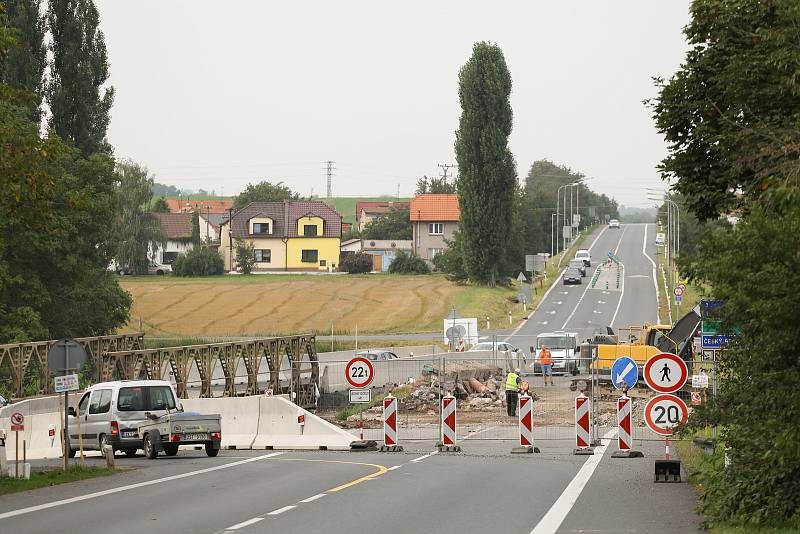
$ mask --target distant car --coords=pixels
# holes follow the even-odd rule
[[[362,357],[367,359],[370,361],[387,361],[391,360],[398,359],[398,356],[392,352],[388,351],[378,350],[373,351],[363,351],[356,354],[357,357]]]
[[[163,275],[168,273],[172,273],[172,269],[171,265],[163,264],[151,263],[148,267],[148,274]]]
[[[615,219],[611,219],[608,224],[609,228],[614,228],[618,229],[620,228],[620,224],[619,220]]]
[[[569,267],[565,271],[562,277],[563,285],[572,284],[582,284],[582,276],[580,271],[576,268]]]
[[[579,259],[583,261],[586,267],[591,267],[591,256],[589,251],[585,249],[580,249],[582,250],[578,250],[575,256],[575,259]]]
[[[665,242],[665,234],[663,233],[657,233],[656,236],[655,240],[655,244],[658,246],[664,246]]]
[[[521,350],[513,345],[503,342],[482,341],[474,345],[470,348],[468,352],[485,351],[492,351],[496,350],[502,352],[521,352]]]
[[[570,260],[569,267],[578,269],[581,273],[582,276],[586,276],[586,267],[583,261],[579,259],[572,259],[574,260]]]

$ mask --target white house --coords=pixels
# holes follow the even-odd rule
[[[192,214],[188,213],[157,213],[156,215],[161,223],[162,229],[166,238],[166,245],[163,249],[159,244],[152,244],[150,258],[156,265],[171,265],[172,263],[179,254],[184,254],[193,248],[192,237]]]

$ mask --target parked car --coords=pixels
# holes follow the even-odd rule
[[[578,269],[581,273],[581,275],[585,277],[586,275],[586,267],[583,261],[579,259],[572,259],[574,260],[570,260],[569,267]]]
[[[151,262],[148,268],[148,274],[163,275],[168,273],[172,273],[172,269],[171,265],[167,264],[160,264]]]
[[[508,372],[516,368],[520,368],[523,375],[529,371],[529,363],[527,355],[519,348],[509,343],[502,341],[480,341],[471,347],[468,352],[495,352],[503,355],[503,361],[504,371]]]
[[[580,249],[582,250],[578,250],[575,256],[575,259],[579,259],[583,261],[586,267],[591,267],[591,255],[589,251],[585,249]]]
[[[502,352],[522,352],[519,348],[506,342],[481,341],[470,348],[468,352],[487,351],[492,351],[496,350]]]
[[[611,219],[608,224],[609,228],[614,228],[618,229],[620,228],[620,224],[619,220],[615,219]]]
[[[664,246],[666,237],[664,233],[657,233],[656,236],[655,240],[655,244],[658,246]]]
[[[580,271],[576,268],[568,267],[564,272],[562,277],[562,281],[564,285],[571,284],[582,284],[582,275]]]
[[[386,361],[396,359],[398,359],[398,356],[392,352],[388,351],[380,350],[372,350],[368,351],[362,351],[356,354],[357,357],[362,357],[367,359],[371,361]]]
[[[139,433],[139,425],[150,421],[148,414],[154,417],[159,417],[171,412],[180,410],[176,394],[170,382],[163,380],[123,380],[95,384],[89,387],[80,400],[78,405],[81,421],[81,432],[84,449],[101,450],[107,444],[131,457],[139,450],[143,448],[143,440]],[[80,445],[75,407],[68,407],[69,421],[68,457],[74,457]],[[170,449],[166,454],[173,455]]]

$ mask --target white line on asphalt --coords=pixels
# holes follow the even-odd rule
[[[299,501],[299,503],[309,503],[321,498],[327,495],[326,493],[321,493],[305,499]]]
[[[438,451],[434,451],[430,453],[414,459],[410,460],[410,462],[415,463],[423,460],[433,455],[437,454]]]
[[[14,510],[0,514],[0,520],[18,516],[38,511],[108,495],[139,488],[194,476],[208,473],[257,461],[274,457],[283,454],[283,452],[276,452],[243,460],[209,468],[199,470],[128,485],[70,498]]]
[[[584,464],[547,513],[532,530],[530,534],[555,534],[578,499],[581,493],[603,456],[610,443],[610,439],[617,430],[612,429],[601,438],[608,441],[596,448],[593,454]]]
[[[590,286],[588,283],[582,294],[571,313],[560,330],[564,330],[571,319],[572,319]],[[609,227],[605,226],[592,243],[587,250],[591,251],[601,236]]]
[[[622,232],[620,236],[620,239],[617,246],[614,251],[614,255],[616,256],[620,247],[624,234],[627,229],[627,224],[625,227],[624,225]]]
[[[498,428],[497,426],[493,426],[480,430],[476,431],[470,434],[463,439],[465,440],[469,439],[479,434]]]
[[[256,523],[266,518],[263,517],[257,517],[247,520],[227,528],[226,530],[237,530]]]
[[[658,301],[658,290],[656,270],[656,264],[650,256],[646,253],[647,233],[647,229],[649,225],[645,224],[644,237],[643,243],[642,252],[652,265],[652,276],[656,298],[656,315],[657,321],[660,321]]]
[[[296,505],[288,505],[290,506],[285,506],[268,513],[267,515],[272,516],[278,515],[290,510],[296,507]]]
[[[398,465],[388,468],[389,471],[397,469],[401,467],[401,465]]]

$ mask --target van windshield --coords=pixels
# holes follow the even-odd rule
[[[170,386],[137,386],[135,387],[125,387],[120,389],[117,403],[119,411],[146,411],[171,410],[176,408],[175,400]]]
[[[550,349],[562,350],[565,349],[571,349],[575,348],[573,339],[569,337],[541,337],[537,339],[537,348],[541,349],[544,344]]]

